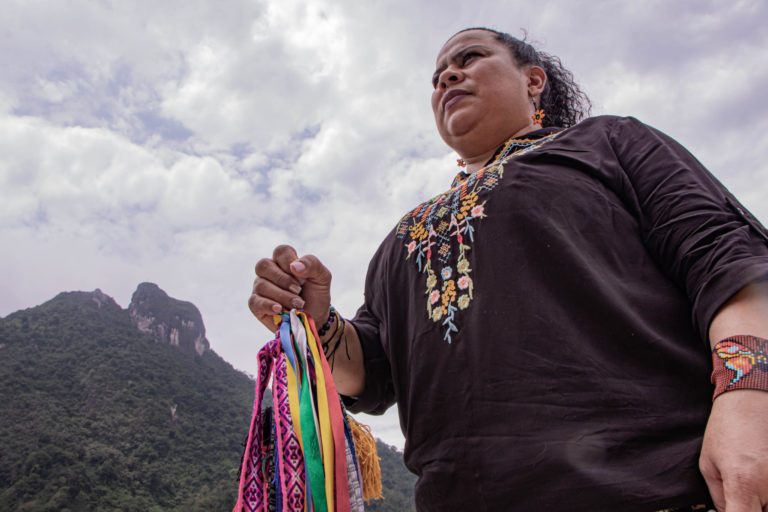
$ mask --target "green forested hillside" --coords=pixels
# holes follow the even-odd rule
[[[42,306],[10,315],[0,323],[0,391],[0,436],[3,440],[0,467],[0,509],[5,510],[214,510],[225,510],[231,506],[231,495],[252,396],[252,381],[209,351],[201,357],[192,357],[137,332],[125,312],[112,302],[99,303],[88,293],[62,294]]]
[[[135,328],[127,312],[101,293],[74,292],[61,294],[43,305],[0,318],[0,511],[163,511],[168,510],[207,511],[232,510],[237,483],[236,478],[253,399],[253,381],[209,350],[200,355],[158,342]],[[401,454],[381,445],[387,498],[373,505],[370,510],[412,510],[412,475],[405,473]]]
[[[381,463],[382,478],[384,499],[370,502],[366,506],[366,511],[373,512],[415,512],[414,497],[414,486],[417,478],[405,468],[402,457],[402,452],[377,440],[377,448]]]

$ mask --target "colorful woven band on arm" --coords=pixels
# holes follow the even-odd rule
[[[713,364],[713,371],[711,380],[715,387],[713,399],[725,392],[738,389],[755,389],[768,391],[768,340],[750,335],[737,335],[722,340],[715,345],[712,352]]]

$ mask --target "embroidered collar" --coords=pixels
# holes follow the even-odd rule
[[[492,157],[486,162],[483,168],[490,166],[497,160],[504,150],[508,148],[510,144],[518,143],[516,146],[518,150],[535,142],[542,138],[557,132],[562,131],[562,128],[556,127],[545,127],[529,132],[519,137],[509,139],[502,144],[498,146]],[[451,186],[455,186],[466,180],[472,174],[463,169],[456,174]]]

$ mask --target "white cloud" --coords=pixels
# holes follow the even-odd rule
[[[4,170],[1,176],[7,189],[13,191],[11,202],[12,210],[5,208],[0,212],[5,223],[47,225],[74,230],[89,224],[130,226],[136,219],[154,216],[172,231],[216,224],[228,225],[244,218],[243,207],[254,194],[249,184],[210,156],[176,154],[172,165],[167,165],[149,149],[142,147],[111,131],[101,128],[61,127],[37,118],[7,116],[0,119],[0,164]]]
[[[713,2],[501,2],[358,2],[349,0],[233,2],[191,1],[104,3],[78,2],[13,2],[4,7],[3,28],[6,61],[0,83],[0,241],[15,250],[0,253],[4,290],[0,300],[0,314],[42,302],[61,290],[101,288],[126,306],[138,281],[155,281],[172,295],[196,303],[202,311],[214,349],[237,366],[254,374],[256,351],[269,336],[245,308],[256,261],[279,243],[293,243],[300,253],[315,252],[334,272],[334,303],[349,316],[362,300],[362,283],[371,253],[404,212],[446,187],[456,171],[454,157],[435,134],[428,100],[435,53],[447,37],[465,26],[488,25],[519,35],[522,27],[547,51],[560,56],[593,98],[597,113],[632,114],[666,131],[686,145],[761,218],[768,221],[768,105],[762,97],[768,82],[768,64],[763,57],[768,35],[763,26],[768,8],[762,1]],[[377,435],[401,445],[393,412],[375,422]]]

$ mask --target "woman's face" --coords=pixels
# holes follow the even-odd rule
[[[472,30],[460,33],[448,40],[438,54],[433,82],[432,107],[438,131],[445,142],[463,157],[471,157],[492,149],[511,136],[534,127],[530,117],[533,112],[531,97],[542,90],[536,83],[537,77],[531,78],[530,66],[521,69],[514,60],[509,49],[490,32],[481,30]]]

